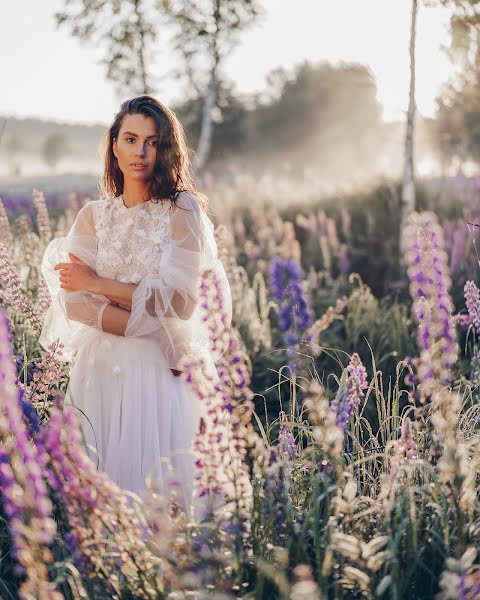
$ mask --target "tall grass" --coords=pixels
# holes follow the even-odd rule
[[[0,207],[0,269],[2,316],[14,335],[2,335],[1,374],[11,382],[2,388],[0,440],[2,485],[0,501],[0,594],[6,598],[48,598],[58,593],[67,598],[276,598],[293,599],[407,598],[480,598],[479,396],[480,370],[476,290],[468,283],[467,312],[462,291],[467,280],[476,279],[478,263],[461,231],[464,219],[475,220],[472,188],[455,181],[449,190],[458,200],[455,213],[444,200],[445,187],[425,186],[420,194],[421,206],[439,213],[439,224],[425,211],[411,218],[411,241],[419,260],[398,255],[396,186],[382,186],[371,193],[291,208],[267,196],[262,204],[249,202],[249,184],[234,188],[216,232],[220,254],[232,286],[234,327],[221,333],[225,349],[219,390],[211,390],[201,363],[187,365],[192,390],[208,402],[211,421],[200,423],[195,442],[198,453],[197,495],[209,501],[203,519],[191,520],[175,493],[175,473],[168,496],[152,481],[142,499],[121,491],[86,456],[75,414],[62,403],[70,366],[58,361],[61,346],[44,353],[38,346],[38,329],[50,301],[37,267],[50,237],[66,233],[79,207],[72,204],[58,219],[51,216],[44,195],[35,191],[32,216],[10,216]],[[298,265],[301,289],[271,289],[272,260]],[[453,328],[456,361],[445,361],[439,322]],[[43,484],[47,496],[40,516],[29,501]],[[300,292],[314,318],[296,321]],[[37,536],[39,522],[53,524],[43,538]],[[429,282],[426,289],[418,288],[419,270]],[[220,446],[210,443],[218,426]],[[243,199],[241,211],[233,209],[236,197]],[[219,319],[221,304],[207,318]],[[44,583],[31,591],[32,577]],[[430,272],[438,263],[442,265],[437,278]],[[215,284],[205,274],[205,291]],[[297,324],[293,337],[288,335],[290,322]],[[35,568],[26,573],[20,567],[25,564]]]

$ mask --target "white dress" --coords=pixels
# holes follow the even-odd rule
[[[97,452],[90,455],[120,487],[140,494],[145,487],[145,479],[150,473],[160,485],[166,482],[168,458],[172,461],[184,505],[190,507],[194,485],[195,470],[192,444],[203,406],[188,382],[172,373],[171,369],[181,369],[182,360],[203,357],[211,374],[218,378],[214,363],[219,357],[212,349],[208,331],[198,300],[200,276],[205,269],[213,269],[222,282],[225,308],[231,320],[231,294],[223,266],[218,258],[212,223],[190,192],[181,192],[175,208],[170,201],[149,202],[128,208],[121,197],[88,202],[79,212],[67,236],[52,240],[46,249],[41,267],[52,297],[39,342],[45,348],[57,338],[65,345],[63,360],[74,360],[65,401],[76,406],[80,412],[85,441]],[[58,262],[71,262],[67,252],[72,252],[92,267],[101,277],[138,285],[132,297],[131,314],[124,337],[101,331],[102,313],[110,300],[104,296],[81,291],[68,292],[60,288],[59,272],[52,269]]]

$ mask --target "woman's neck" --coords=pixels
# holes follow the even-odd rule
[[[122,195],[124,203],[127,207],[130,207],[138,205],[148,201],[150,198],[150,190],[148,185],[143,182],[129,181],[125,181]]]

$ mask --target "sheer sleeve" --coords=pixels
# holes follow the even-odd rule
[[[230,287],[222,264],[218,257],[213,224],[190,192],[182,192],[178,197],[175,207],[171,215],[171,238],[161,255],[158,272],[146,275],[139,283],[132,296],[131,313],[124,336],[152,335],[158,338],[169,367],[173,369],[181,368],[182,358],[191,359],[200,355],[208,356],[215,361],[220,357],[219,350],[214,350],[211,343],[207,324],[202,318],[199,296],[201,274],[208,269],[213,270],[220,284],[224,303],[224,308],[229,324],[232,316],[232,304]]]
[[[57,337],[64,345],[62,360],[67,361],[72,359],[75,352],[82,344],[92,328],[101,330],[102,315],[106,305],[110,302],[108,298],[102,295],[83,291],[70,292],[60,287],[59,271],[54,271],[54,266],[61,262],[70,262],[69,252],[73,253],[96,271],[97,243],[94,226],[93,215],[93,200],[81,208],[67,236],[56,238],[49,243],[42,259],[41,270],[49,289],[51,300],[39,339],[39,343],[46,349]]]

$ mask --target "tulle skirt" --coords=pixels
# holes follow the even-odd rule
[[[77,353],[71,372],[65,402],[77,407],[89,455],[110,478],[123,489],[135,492],[141,497],[146,487],[146,479],[149,475],[167,491],[172,465],[178,498],[188,511],[193,507],[195,516],[202,519],[205,506],[194,495],[195,461],[193,441],[204,407],[189,384],[181,377],[176,377],[167,365],[157,340],[151,337],[124,337],[92,329]]]

